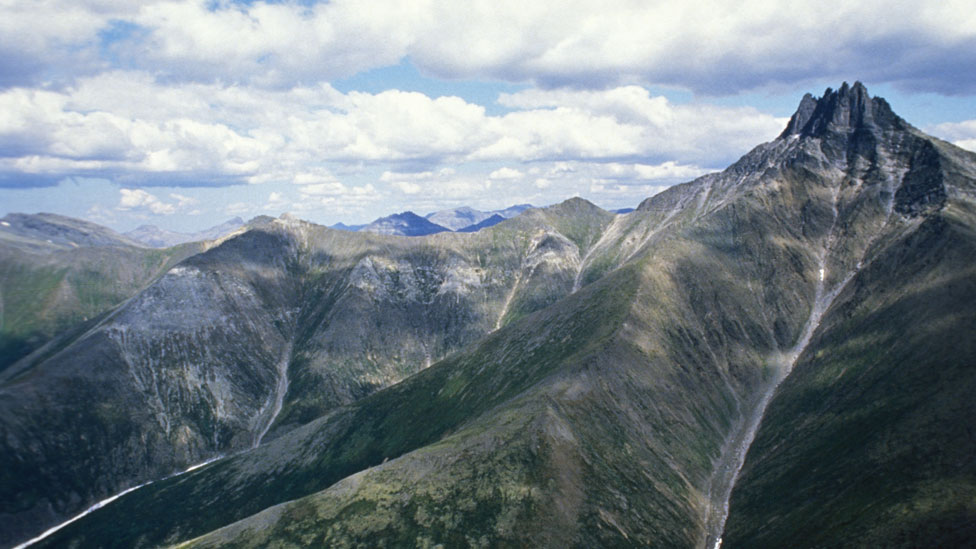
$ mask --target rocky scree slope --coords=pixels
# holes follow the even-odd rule
[[[918,132],[857,83],[804,100],[783,136],[758,147],[725,171],[673,188],[590,230],[574,216],[559,216],[555,233],[531,240],[538,257],[577,249],[575,268],[558,269],[521,254],[512,296],[504,298],[498,329],[402,382],[329,412],[258,447],[186,475],[139,489],[52,537],[48,544],[151,545],[186,541],[189,546],[425,545],[711,546],[721,535],[728,545],[842,545],[846,542],[931,545],[971,538],[973,476],[965,461],[971,441],[958,440],[973,414],[963,396],[973,382],[971,345],[953,344],[972,323],[971,265],[963,259],[973,247],[974,156]],[[569,290],[567,296],[533,300],[532,280],[541,270]],[[820,523],[819,537],[792,537],[808,514]],[[927,328],[904,338],[912,308],[919,307]],[[569,211],[587,206],[576,200],[560,207]],[[850,478],[857,489],[847,490],[837,479]],[[908,488],[887,478],[912,480]],[[872,444],[854,448],[863,436]]]
[[[580,200],[528,214],[477,235],[445,235],[416,239],[340,232],[291,219],[255,219],[246,230],[173,267],[162,278],[50,356],[6,379],[0,389],[0,424],[4,494],[0,518],[5,543],[24,538],[129,486],[161,478],[203,460],[248,449],[409,375],[510,321],[569,293],[580,257],[613,215]]]
[[[886,103],[857,86],[815,99],[806,97],[783,137],[808,141],[827,151],[844,151],[850,177],[842,188],[834,248],[840,251],[848,240],[867,242],[864,256],[854,264],[835,258],[833,272],[849,273],[821,326],[770,404],[732,494],[723,547],[790,546],[929,547],[970,546],[976,538],[976,438],[973,433],[976,350],[971,334],[976,322],[976,178],[976,155],[920,133],[892,114]],[[870,219],[874,201],[860,199],[873,188],[878,188],[885,208],[873,224],[854,224],[858,219]]]
[[[0,379],[13,374],[4,370],[46,344],[48,352],[85,329],[100,316],[134,295],[179,261],[202,250],[201,245],[187,245],[161,250],[151,250],[107,228],[79,220],[44,213],[35,215],[11,214],[0,220]],[[21,364],[15,371],[28,365]]]

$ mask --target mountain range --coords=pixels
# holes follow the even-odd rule
[[[331,228],[355,232],[360,231],[391,235],[408,236],[424,236],[446,231],[465,232],[474,232],[495,225],[501,221],[518,215],[533,206],[526,204],[522,204],[488,212],[476,210],[467,206],[433,212],[422,217],[410,211],[403,212],[379,218],[367,225],[347,225],[343,223],[335,223]]]
[[[202,251],[202,244],[186,244],[165,250],[146,249],[141,243],[96,224],[53,214],[44,213],[35,215],[11,214],[0,219],[0,373],[30,353],[73,336],[136,293],[181,260]]]
[[[524,213],[473,233],[444,231],[416,238],[335,230],[289,217],[256,219],[223,240],[155,257],[112,299],[100,300],[97,318],[65,320],[68,330],[0,372],[0,544],[20,543],[108,498],[112,501],[35,542],[40,547],[492,546],[601,547],[958,547],[976,541],[976,437],[972,436],[976,386],[976,155],[924,134],[894,113],[886,101],[847,83],[818,97],[805,96],[780,137],[756,147],[727,169],[671,188],[642,202],[633,212],[615,215],[579,198]],[[74,265],[67,252],[140,249],[121,243],[98,247],[51,230],[24,229],[4,237],[2,251],[28,273],[50,257]],[[45,300],[24,300],[24,279],[2,272],[4,317],[14,294],[23,313],[39,316]],[[88,288],[111,285],[109,271]]]
[[[487,211],[482,211],[467,207],[462,207],[438,211],[426,215],[425,218],[431,222],[447,228],[453,231],[471,232],[475,231],[474,227],[495,216],[505,219],[513,217],[532,207],[528,204],[519,204],[501,210]],[[482,225],[482,227],[491,225]]]
[[[131,231],[125,233],[126,236],[144,245],[156,248],[165,248],[189,242],[196,242],[219,239],[239,229],[244,225],[244,221],[238,216],[225,222],[199,232],[191,233],[184,233],[162,229],[154,225],[142,225]]]

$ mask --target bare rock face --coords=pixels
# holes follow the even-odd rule
[[[438,234],[416,239],[334,231],[291,219],[257,220],[250,230],[184,262],[58,354],[0,387],[1,485],[15,487],[0,530],[30,533],[114,491],[222,452],[231,455],[207,467],[136,490],[45,540],[41,545],[146,546],[184,542],[191,546],[353,545],[710,546],[837,546],[856,540],[866,546],[959,545],[971,538],[976,446],[965,431],[973,415],[976,278],[976,156],[921,134],[858,84],[803,98],[786,131],[725,170],[667,190],[617,217],[577,198],[471,234]]]
[[[151,250],[107,228],[83,221],[52,214],[11,214],[0,220],[0,379],[12,375],[10,369],[22,359],[41,348],[52,349],[67,338],[76,337],[100,317],[140,291],[177,262],[202,250],[200,245],[191,244],[165,250]]]
[[[122,489],[167,475],[216,456],[234,454],[278,436],[419,371],[492,330],[569,292],[580,250],[552,225],[561,213],[543,211],[502,235],[452,236],[436,241],[337,232],[289,218],[254,220],[248,230],[180,263],[95,325],[68,338],[53,352],[11,372],[0,390],[0,429],[3,433],[5,490],[34,496],[6,499],[0,517],[11,541]],[[556,248],[521,235],[543,234],[564,244]],[[612,215],[592,206],[591,214],[606,220]],[[49,440],[51,432],[75,433]]]

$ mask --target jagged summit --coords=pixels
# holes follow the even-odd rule
[[[293,543],[324,545],[565,546],[767,547],[904,546],[969,546],[976,535],[971,494],[976,493],[976,440],[966,430],[975,414],[976,312],[976,156],[910,127],[857,84],[804,99],[784,137],[757,146],[732,167],[658,193],[630,215],[616,216],[580,198],[534,210],[483,234],[414,240],[345,233],[283,218],[251,220],[252,230],[207,249],[162,274],[95,324],[16,365],[16,377],[0,377],[0,546],[53,530],[37,547],[138,546],[254,547]],[[52,294],[63,286],[35,268],[27,273]],[[37,290],[15,292],[2,288],[6,316],[16,318],[9,295],[41,296]],[[55,531],[51,527],[105,499],[109,503]],[[429,221],[405,211],[399,221]]]
[[[908,125],[900,118],[894,114],[886,100],[880,97],[871,97],[863,84],[859,81],[850,86],[845,81],[840,88],[835,91],[828,87],[821,98],[815,98],[809,93],[804,96],[780,138],[784,138],[796,135],[804,137],[823,137],[830,133],[849,133],[861,130],[902,129]]]

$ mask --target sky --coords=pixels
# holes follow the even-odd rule
[[[191,233],[231,218],[288,213],[319,223],[361,223],[405,209],[421,214],[464,205],[488,211],[519,203],[546,205],[579,195],[605,208],[631,207],[668,186],[722,169],[755,146],[779,135],[802,96],[858,80],[914,126],[976,152],[976,11],[970,1],[911,2],[862,0],[857,2],[586,0],[480,0],[260,1],[0,0],[0,213],[45,211],[87,219],[125,232],[145,223]]]

